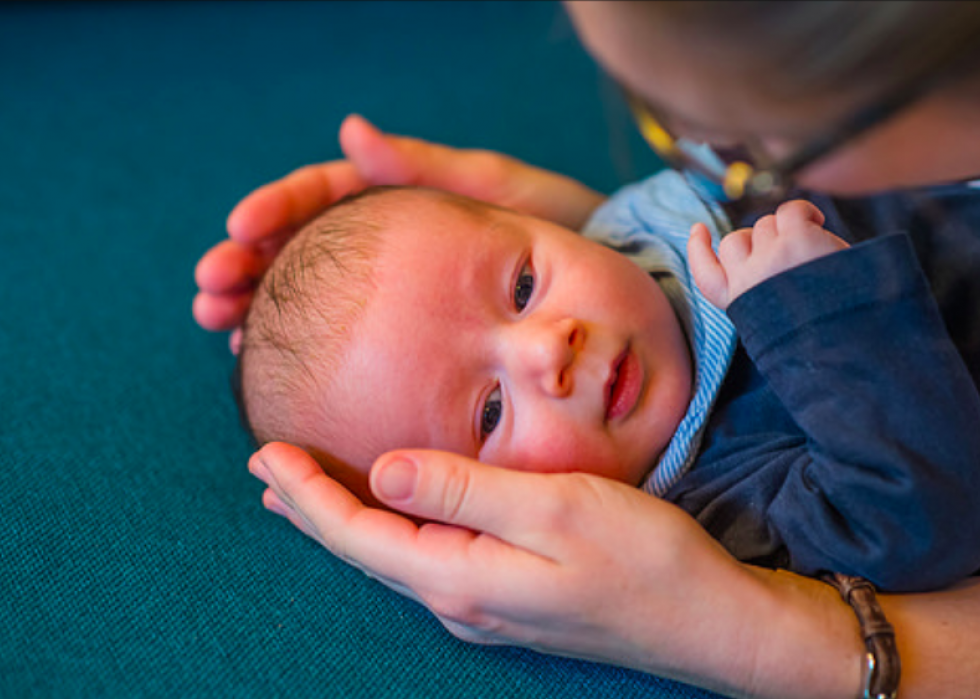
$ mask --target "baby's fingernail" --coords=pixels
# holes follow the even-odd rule
[[[418,473],[417,467],[414,463],[403,460],[397,460],[382,466],[376,478],[376,483],[380,496],[386,500],[407,500],[413,495],[416,485]]]

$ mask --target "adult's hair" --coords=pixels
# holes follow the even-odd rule
[[[699,46],[718,45],[750,66],[762,86],[774,95],[793,97],[803,94],[862,93],[872,96],[887,93],[924,81],[980,80],[980,2],[901,0],[884,2],[842,1],[792,1],[776,2],[749,0],[737,2],[703,1],[622,3],[622,11],[644,13],[646,21],[655,21],[684,37],[696,38]]]

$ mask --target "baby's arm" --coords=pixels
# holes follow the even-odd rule
[[[762,236],[756,265],[749,253],[737,258],[738,246],[720,254],[721,273],[708,262],[707,283],[717,284],[709,291],[724,303],[751,360],[803,434],[804,439],[784,439],[763,455],[757,469],[782,472],[781,482],[767,497],[758,492],[747,504],[775,541],[783,542],[795,571],[810,575],[824,568],[862,575],[893,591],[944,586],[980,569],[980,520],[975,513],[975,494],[980,486],[980,396],[948,333],[908,239],[898,236],[881,237],[809,263]],[[785,230],[820,239],[820,232],[801,224],[799,214],[812,209],[807,205],[777,212],[777,242]],[[789,213],[796,225],[783,226],[778,213]]]
[[[820,257],[848,247],[847,243],[823,228],[824,216],[813,204],[799,199],[781,205],[774,214],[763,217],[751,228],[743,228],[727,234],[721,241],[717,255],[713,251],[709,232],[705,224],[697,223],[692,228],[688,246],[690,266],[696,283],[706,298],[717,307],[724,310],[739,296],[749,289],[778,274]]]

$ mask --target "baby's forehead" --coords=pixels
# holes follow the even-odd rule
[[[475,239],[487,240],[499,236],[507,229],[523,228],[522,214],[481,201],[442,190],[419,188],[389,191],[376,209],[377,219],[382,235],[382,249],[408,242],[404,239],[418,240],[421,245],[430,240],[433,244],[454,246],[454,240]]]
[[[392,188],[384,191],[378,199],[382,211],[393,217],[392,223],[404,222],[407,215],[434,217],[457,215],[470,216],[478,220],[484,220],[509,211],[491,204],[445,190],[421,187]]]

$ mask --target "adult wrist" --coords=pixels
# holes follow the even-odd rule
[[[791,696],[795,699],[854,699],[861,696],[863,689],[861,660],[864,656],[859,623],[854,613],[834,588],[821,581],[786,571],[754,568],[760,579],[764,580],[770,599],[767,610],[756,622],[763,633],[756,655],[756,666],[752,686],[745,691],[744,696],[761,699],[784,699]]]
[[[661,667],[652,671],[740,699],[852,699],[861,696],[863,646],[856,616],[833,588],[821,581],[786,571],[741,565],[744,575],[727,576],[723,596],[707,606],[711,619],[701,621],[712,637],[702,645],[692,672],[667,672]]]
[[[860,626],[861,634],[865,644],[865,653],[861,659],[862,673],[862,687],[858,699],[896,699],[901,675],[901,664],[896,643],[894,629],[887,619],[877,600],[876,591],[873,585],[863,578],[835,573],[827,573],[821,578],[839,592],[842,599],[853,609]]]

